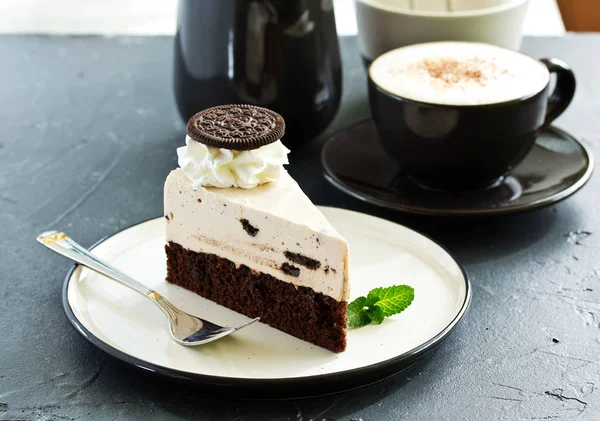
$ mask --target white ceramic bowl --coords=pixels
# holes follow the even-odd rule
[[[521,44],[523,23],[526,15],[528,0],[356,0],[356,8],[359,48],[362,57],[369,61],[392,49],[412,44],[437,41],[470,41],[487,43],[514,50],[519,50]],[[448,4],[454,11],[447,11]]]

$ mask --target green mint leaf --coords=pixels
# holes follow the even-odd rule
[[[375,305],[380,299],[379,295],[377,294],[377,290],[381,289],[382,288],[377,288],[372,290],[368,293],[366,301],[366,305],[370,307]]]
[[[414,300],[414,289],[406,285],[401,285],[384,288],[376,288],[370,291],[366,297],[362,296],[348,304],[348,325],[351,329],[365,326],[371,323],[377,324],[381,324],[385,318],[404,311]]]
[[[375,305],[371,307],[366,311],[366,312],[370,319],[372,323],[377,324],[381,324],[383,321],[385,316],[383,311],[381,307]]]
[[[387,317],[397,314],[403,311],[411,304],[414,299],[414,289],[407,285],[401,285],[397,286],[393,286],[385,288],[377,288],[371,291],[369,295],[373,294],[379,297],[379,301],[377,301],[375,305],[383,310],[384,316]]]
[[[367,297],[359,297],[348,305],[347,316],[348,314],[348,326],[352,328],[362,327],[371,323],[371,319],[367,313],[366,302],[367,304]]]

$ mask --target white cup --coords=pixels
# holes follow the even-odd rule
[[[358,33],[359,50],[365,60],[371,61],[380,55],[395,48],[413,44],[438,41],[468,41],[488,43],[513,50],[519,50],[522,38],[522,29],[527,9],[528,0],[356,0],[356,10]]]

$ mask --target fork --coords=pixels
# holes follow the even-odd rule
[[[186,313],[175,306],[157,292],[148,288],[112,266],[96,257],[86,249],[79,245],[63,232],[53,231],[47,231],[37,236],[37,241],[56,252],[133,290],[149,299],[157,305],[166,316],[169,322],[170,334],[174,341],[181,345],[188,346],[194,346],[204,344],[219,339],[237,331],[259,320],[256,318],[236,327],[223,327],[211,322]]]

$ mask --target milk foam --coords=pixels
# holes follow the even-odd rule
[[[410,46],[397,49],[384,54],[375,60],[368,71],[374,83],[384,90],[398,96],[417,101],[435,104],[458,105],[474,105],[495,104],[533,95],[543,90],[549,81],[549,72],[541,62],[522,54],[487,44],[456,42],[437,42]]]

